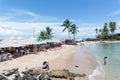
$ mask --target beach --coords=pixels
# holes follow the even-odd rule
[[[50,70],[55,69],[67,69],[71,71],[72,72],[82,74],[86,74],[86,77],[81,79],[84,80],[88,80],[89,75],[92,74],[93,71],[96,67],[97,63],[95,57],[91,54],[87,50],[85,47],[85,46],[75,45],[62,45],[62,47],[54,48],[56,49],[49,50],[46,52],[40,52],[36,54],[25,55],[18,58],[17,58],[10,60],[2,62],[0,62],[0,71],[7,69],[8,71],[8,69],[17,68],[15,67],[19,68],[20,73],[21,72],[26,70],[27,69],[35,68],[38,67],[42,67],[42,63],[45,61],[48,61],[49,63]],[[76,78],[76,80],[79,80],[79,78]],[[74,66],[77,65],[78,67],[78,68]],[[75,58],[79,60],[74,60]]]

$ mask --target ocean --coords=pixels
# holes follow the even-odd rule
[[[98,63],[99,64],[96,68],[90,76],[89,74],[89,80],[120,80],[120,43],[100,43],[98,44],[92,44],[87,47],[90,52],[95,56]],[[107,60],[107,64],[105,65],[103,64],[105,55],[107,57],[106,62]]]

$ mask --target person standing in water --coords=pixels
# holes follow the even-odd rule
[[[104,64],[105,66],[107,62],[106,61],[107,57],[105,55],[104,60]]]

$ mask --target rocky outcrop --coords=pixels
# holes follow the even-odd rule
[[[9,70],[4,70],[0,73],[6,76],[8,76],[13,74],[17,72],[18,72],[18,68],[14,68]]]
[[[15,72],[19,70],[17,69],[13,69],[11,70],[10,70],[4,73],[4,75],[8,76],[9,75],[14,73],[15,74],[15,78],[12,80],[57,80],[59,78],[62,80],[62,79],[67,80],[74,80],[75,77],[84,77],[87,75],[83,74],[82,75],[80,74],[73,73],[68,70],[64,69],[65,70],[53,70],[49,71],[43,70],[45,71],[39,71],[39,69],[37,70],[38,69],[34,70],[36,69],[30,69],[21,73],[24,75],[22,76],[17,72]]]
[[[50,76],[56,78],[66,78],[68,80],[74,80],[74,77],[85,77],[87,75],[83,74],[78,74],[70,72],[68,72],[70,71],[65,69],[63,70],[53,70],[49,72]]]

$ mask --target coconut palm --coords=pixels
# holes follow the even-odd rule
[[[99,34],[98,32],[98,38],[101,39],[101,35],[102,29],[100,29],[98,30]]]
[[[116,22],[110,22],[109,25],[110,30],[113,37],[113,35],[116,29]]]
[[[70,31],[74,36],[73,40],[74,39],[75,41],[75,36],[77,33],[78,31],[79,33],[78,26],[77,28],[75,24],[72,24],[70,30]]]
[[[53,37],[52,28],[48,27],[46,27],[46,32],[45,30],[46,34],[46,38],[52,38]]]
[[[108,39],[108,33],[109,31],[107,27],[107,23],[105,23],[101,34],[103,39]]]
[[[109,25],[110,30],[112,34],[113,34],[116,29],[116,22],[110,22]]]
[[[99,29],[99,33],[103,32],[101,31],[103,30]]]
[[[53,37],[52,28],[48,27],[46,27],[46,29],[42,31],[40,31],[39,35],[38,33],[38,38],[44,39],[48,39]]]
[[[45,39],[46,39],[46,33],[43,29],[43,31],[40,31],[39,35],[38,33],[38,38]]]
[[[96,33],[97,35],[98,33],[98,28],[95,29]]]
[[[98,38],[99,36],[98,32],[98,28],[95,29],[96,33],[96,37]]]
[[[67,19],[63,22],[62,27],[64,27],[63,32],[67,29],[68,31],[68,38],[70,38],[70,31],[71,23],[73,22],[71,22]]]

